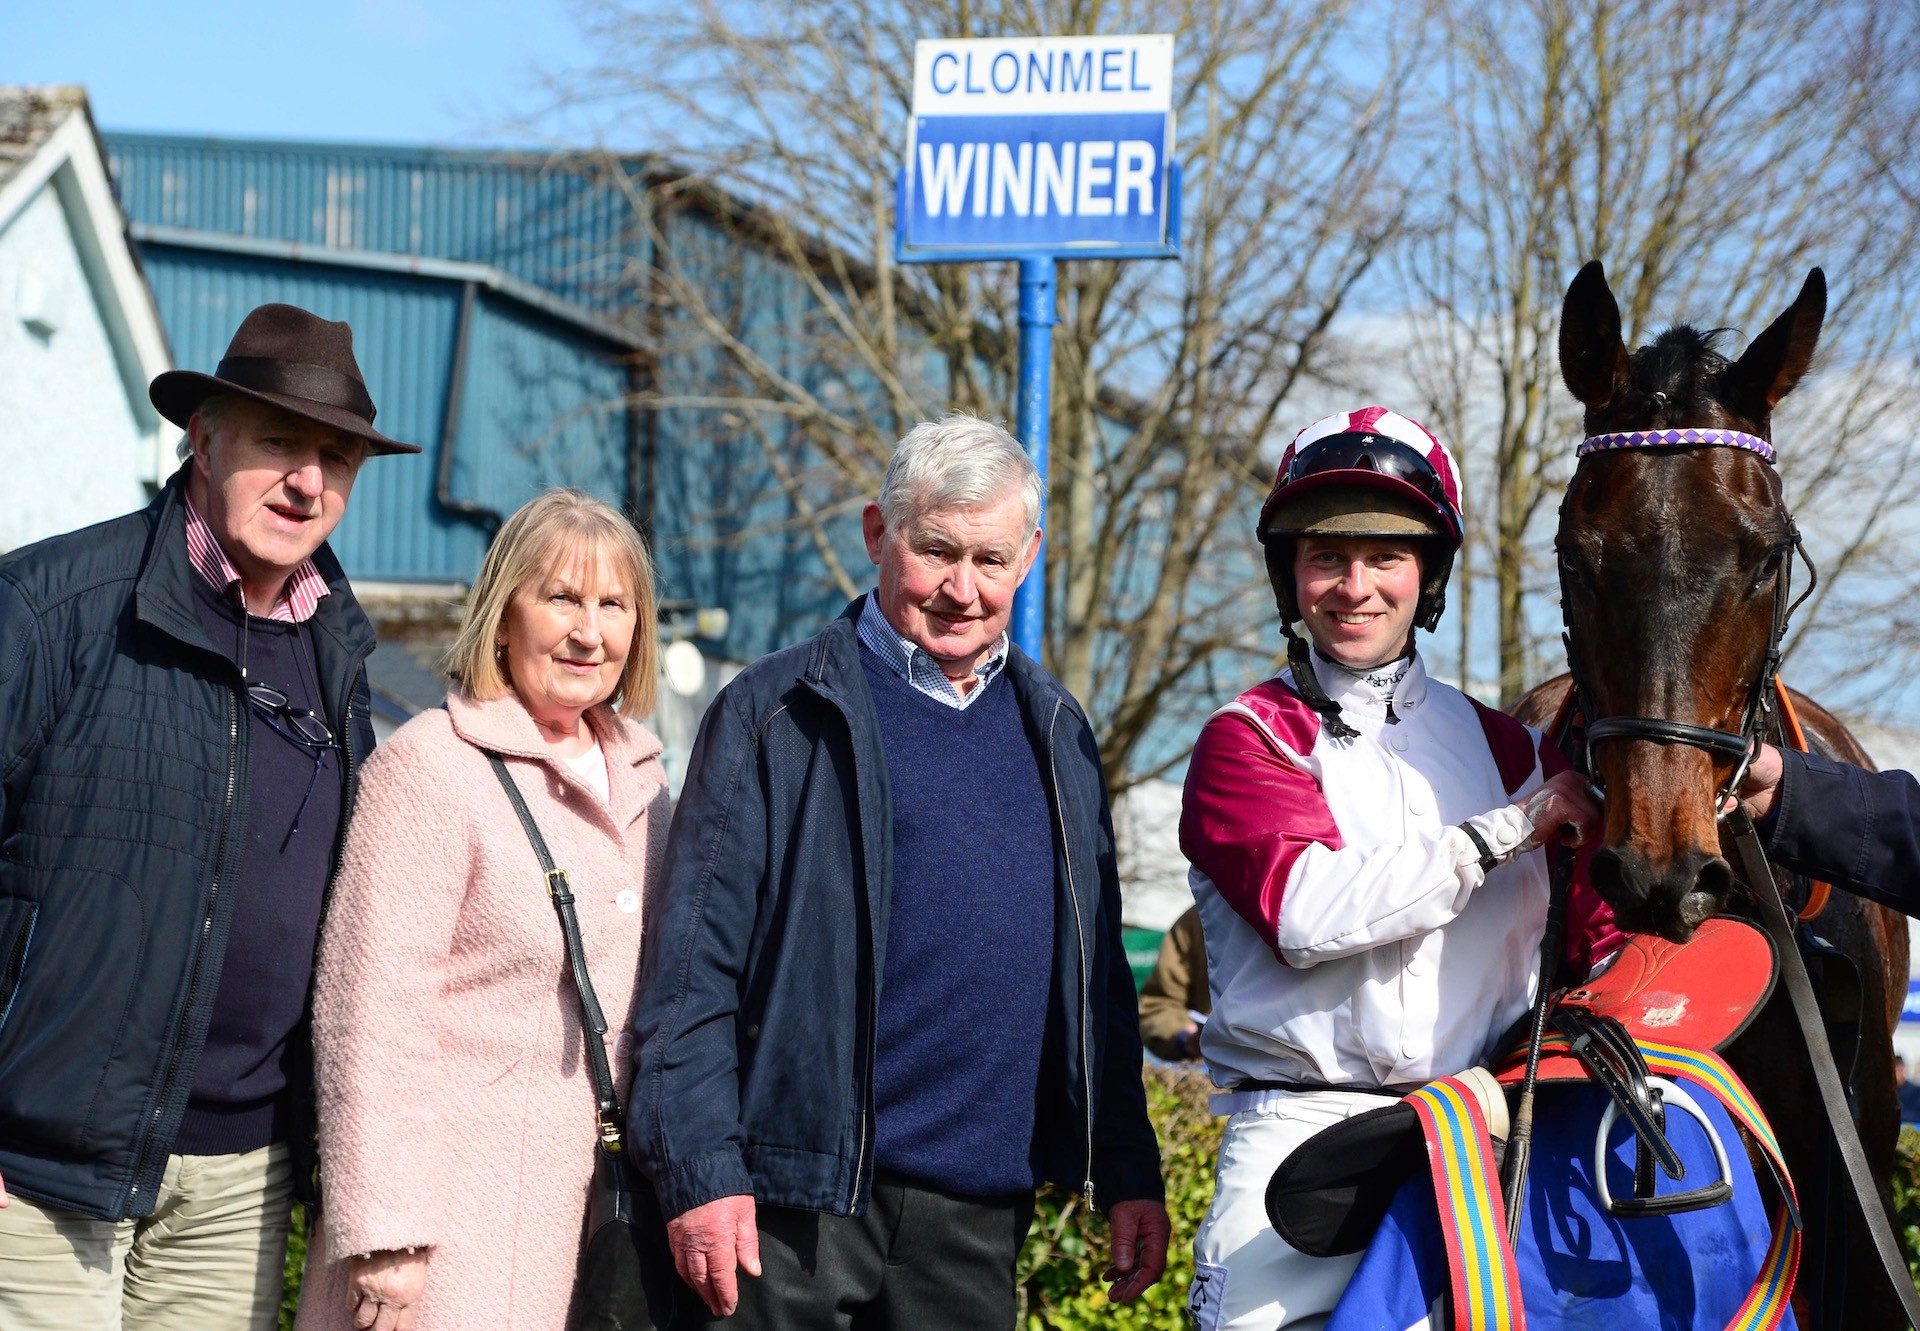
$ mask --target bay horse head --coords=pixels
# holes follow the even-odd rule
[[[1718,797],[1736,778],[1772,681],[1797,538],[1770,455],[1771,412],[1809,367],[1826,310],[1825,278],[1815,267],[1792,304],[1732,361],[1716,348],[1725,331],[1676,326],[1629,354],[1616,301],[1597,259],[1581,268],[1566,293],[1559,335],[1560,367],[1569,391],[1584,405],[1586,442],[1562,507],[1556,541],[1571,669],[1589,725],[1590,774],[1607,795],[1604,840],[1591,859],[1591,879],[1624,928],[1682,941],[1725,905],[1735,878],[1720,848]]]

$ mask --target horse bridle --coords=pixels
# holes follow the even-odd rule
[[[1739,785],[1758,750],[1771,715],[1784,638],[1792,614],[1817,585],[1817,574],[1790,513],[1784,513],[1787,535],[1768,550],[1767,559],[1777,561],[1769,642],[1759,675],[1751,686],[1738,733],[1662,717],[1628,715],[1596,718],[1591,696],[1580,675],[1568,605],[1565,551],[1561,550],[1563,633],[1576,708],[1582,720],[1581,765],[1597,799],[1605,797],[1592,756],[1595,742],[1615,737],[1688,745],[1733,762],[1732,776],[1714,802],[1715,814]],[[1711,1188],[1655,1201],[1652,1171],[1654,1159],[1671,1179],[1680,1177],[1679,1162],[1664,1134],[1660,1095],[1635,1044],[1603,1023],[1594,1022],[1567,1031],[1577,1056],[1633,1126],[1637,1142],[1634,1203],[1643,1213],[1713,1204],[1725,1196]],[[1502,1181],[1508,1208],[1509,1237],[1517,1242],[1520,1204],[1530,1154],[1534,1089],[1545,1030],[1572,872],[1572,854],[1563,850],[1552,862],[1548,916],[1542,944],[1540,989],[1530,1014],[1526,1067]],[[1686,430],[1593,436],[1583,441],[1578,454],[1642,447],[1668,448],[1733,447],[1753,452],[1772,465],[1772,445],[1756,436],[1734,431]],[[1799,599],[1791,599],[1792,558],[1795,553],[1808,565],[1809,583]]]
[[[1659,717],[1627,716],[1594,718],[1591,695],[1583,686],[1575,655],[1561,560],[1563,625],[1575,702],[1586,719],[1582,757],[1590,784],[1597,781],[1591,748],[1598,739],[1623,738],[1689,745],[1734,761],[1733,774],[1714,802],[1714,813],[1733,849],[1776,957],[1854,1203],[1890,1289],[1915,1327],[1920,1327],[1920,1296],[1909,1274],[1904,1253],[1889,1224],[1853,1118],[1847,1092],[1834,1061],[1822,1015],[1783,900],[1751,816],[1734,796],[1758,750],[1773,712],[1784,637],[1792,614],[1816,589],[1818,574],[1790,513],[1783,509],[1787,534],[1768,554],[1779,561],[1768,649],[1745,706],[1739,733]],[[1772,466],[1775,458],[1769,441],[1743,432],[1689,429],[1592,436],[1582,442],[1577,454],[1645,447],[1676,449],[1723,446],[1751,450]],[[1546,1005],[1544,997],[1536,1002],[1523,1101],[1531,1098]],[[1553,937],[1571,875],[1570,857],[1564,857],[1550,893],[1548,934]],[[1798,598],[1791,598],[1792,555],[1806,563],[1810,580]],[[1643,1091],[1625,1096],[1629,1109],[1649,1107]],[[1550,974],[1550,958],[1543,947],[1543,976]],[[1647,1167],[1636,1159],[1636,1185]],[[1508,1188],[1509,1199],[1518,1197],[1518,1185]],[[1524,1151],[1518,1181],[1524,1184]]]
[[[1593,744],[1602,739],[1623,738],[1696,747],[1734,764],[1731,777],[1713,801],[1716,814],[1738,788],[1759,749],[1772,716],[1783,643],[1792,615],[1817,587],[1818,570],[1807,553],[1796,523],[1782,506],[1787,535],[1768,549],[1767,559],[1778,561],[1768,648],[1743,710],[1740,731],[1734,732],[1661,717],[1635,716],[1596,717],[1592,696],[1581,677],[1568,607],[1564,552],[1561,557],[1563,637],[1576,704],[1584,721],[1581,759],[1588,780],[1597,792],[1605,794],[1593,758]],[[1686,429],[1591,436],[1582,442],[1577,455],[1636,448],[1689,449],[1705,447],[1734,447],[1755,453],[1771,466],[1775,458],[1770,444],[1757,436],[1729,430]],[[1805,563],[1809,575],[1806,587],[1796,599],[1790,594],[1793,556]]]

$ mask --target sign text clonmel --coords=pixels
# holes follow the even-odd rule
[[[913,116],[906,171],[904,242],[908,250],[1022,253],[1160,245],[1167,239],[1168,161],[1173,148],[1171,36],[1143,36],[919,41],[916,50]]]

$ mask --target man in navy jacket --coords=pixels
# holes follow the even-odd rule
[[[420,451],[379,434],[346,326],[276,303],[247,315],[214,375],[170,370],[149,386],[155,409],[188,432],[184,464],[147,509],[0,557],[0,1325],[12,1331],[192,1326],[210,1331],[269,1331],[276,1323],[292,1196],[310,1200],[314,1134],[308,1003],[315,944],[353,799],[356,765],[373,747],[365,667],[375,634],[327,544],[367,455]]]
[[[699,1296],[675,1321],[759,1328],[841,1326],[1010,1328],[1015,1316],[1014,1268],[1040,1182],[1059,1184],[1110,1214],[1114,1300],[1131,1301],[1160,1277],[1169,1236],[1156,1143],[1145,1109],[1134,989],[1121,942],[1113,839],[1097,745],[1080,705],[1005,636],[1013,594],[1039,553],[1039,478],[1017,443],[995,425],[958,415],[910,432],[862,522],[879,585],[813,639],[755,662],[724,690],[706,714],[672,826],[663,891],[644,954],[630,1136],[661,1203],[678,1272]]]
[[[1769,857],[1774,863],[1911,915],[1920,915],[1920,784],[1907,772],[1895,770],[1876,773],[1816,754],[1782,750],[1764,744],[1741,784],[1739,796],[1756,823]]]

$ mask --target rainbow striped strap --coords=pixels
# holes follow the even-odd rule
[[[1652,1070],[1674,1077],[1683,1077],[1710,1091],[1759,1146],[1772,1171],[1780,1194],[1774,1209],[1771,1243],[1754,1285],[1727,1331],[1771,1331],[1779,1326],[1788,1309],[1801,1253],[1802,1238],[1798,1221],[1797,1199],[1773,1130],[1751,1093],[1718,1054],[1645,1040],[1636,1040]]]
[[[1775,1331],[1788,1311],[1802,1249],[1797,1199],[1772,1127],[1744,1083],[1717,1054],[1635,1037],[1650,1071],[1690,1082],[1712,1095],[1760,1148],[1777,1185],[1770,1244],[1753,1286],[1726,1331]],[[1568,1038],[1556,1031],[1543,1040],[1543,1054],[1571,1054]],[[1449,1262],[1457,1260],[1450,1251]]]
[[[1457,1331],[1523,1331],[1525,1324],[1517,1265],[1505,1234],[1506,1219],[1487,1126],[1474,1093],[1455,1078],[1443,1078],[1407,1096],[1421,1123],[1448,1260],[1451,1285],[1451,1326]]]

